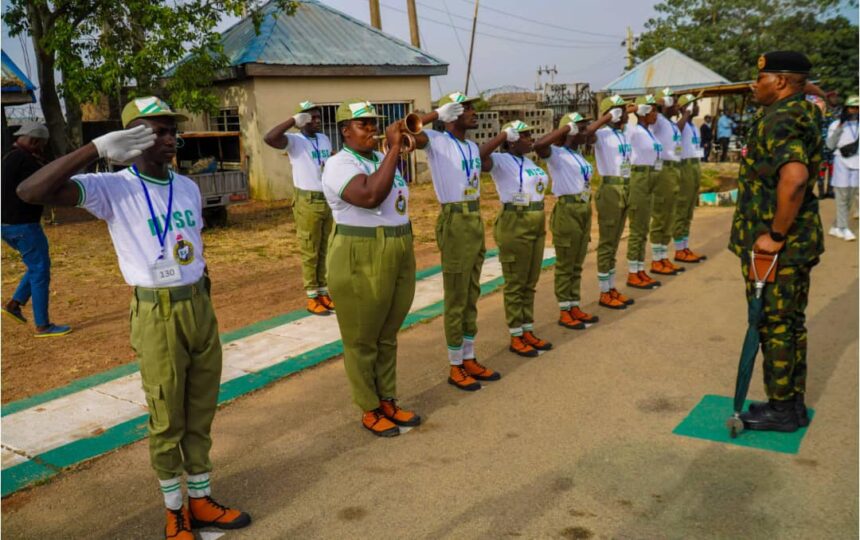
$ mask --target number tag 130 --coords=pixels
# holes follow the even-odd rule
[[[151,268],[154,282],[159,285],[165,285],[175,283],[181,281],[182,278],[180,266],[172,260],[165,258],[157,260]]]

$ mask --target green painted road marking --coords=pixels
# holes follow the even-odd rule
[[[68,467],[145,438],[148,415],[142,415],[107,429],[99,435],[67,444],[39,455],[35,459],[2,470],[2,497],[6,496],[34,483],[47,480]],[[222,404],[343,353],[342,341],[337,340],[252,373],[224,382],[220,388],[218,402]],[[223,342],[233,341],[304,317],[305,313],[296,311],[222,335]],[[408,314],[401,328],[405,329],[443,314],[444,301],[440,301]],[[137,370],[136,364],[132,363],[99,375],[76,381],[76,389],[36,402],[29,407],[88,387],[81,384],[85,381],[110,374],[123,368],[134,367],[126,373],[101,379],[98,384],[132,373]],[[500,288],[505,281],[502,276],[481,284],[481,296],[486,295]],[[547,268],[555,263],[555,256],[543,261],[542,268]],[[13,404],[37,399],[46,394],[42,394]],[[437,274],[442,267],[434,267]],[[68,389],[64,387],[52,392]],[[18,410],[28,407],[22,406]]]
[[[770,451],[791,454],[797,454],[808,428],[801,428],[793,433],[766,432],[745,430],[734,439],[730,437],[726,422],[733,412],[733,399],[728,397],[713,395],[705,395],[684,420],[673,430],[673,434]],[[813,409],[808,408],[810,421],[812,421],[815,413]],[[747,400],[744,405],[744,410],[747,410],[751,401]]]

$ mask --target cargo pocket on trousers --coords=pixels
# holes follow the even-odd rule
[[[515,265],[516,261],[516,256],[513,254],[499,254],[499,260],[503,270],[503,275],[513,275],[516,271]]]
[[[299,240],[300,247],[302,250],[311,251],[314,249],[310,231],[301,230],[296,232]]]
[[[151,384],[143,383],[143,389],[145,394],[150,416],[150,424],[155,428],[168,426],[168,418],[166,404],[164,398],[163,387],[159,384]]]

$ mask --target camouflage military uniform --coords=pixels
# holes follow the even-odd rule
[[[741,162],[737,205],[733,220],[729,249],[740,257],[748,301],[754,294],[754,287],[748,278],[751,250],[758,236],[768,233],[776,211],[779,168],[788,162],[805,163],[809,172],[809,179],[797,217],[787,233],[784,247],[779,255],[776,282],[767,285],[763,294],[764,311],[759,325],[764,362],[765,389],[770,399],[787,400],[805,392],[806,346],[805,310],[809,292],[810,272],[824,250],[823,232],[813,188],[821,161],[822,141],[820,130],[821,113],[816,106],[805,100],[803,94],[797,94],[771,104],[763,110],[751,126],[746,155]]]

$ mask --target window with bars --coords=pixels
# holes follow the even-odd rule
[[[240,125],[238,108],[223,108],[215,115],[210,115],[209,122],[210,128],[214,131],[240,131]]]
[[[320,105],[321,115],[322,132],[326,134],[331,141],[334,153],[342,149],[343,143],[337,128],[336,115],[337,104]],[[392,103],[372,103],[379,113],[385,117],[380,124],[379,129],[380,134],[384,131],[384,127],[393,122],[404,118],[412,109],[411,103],[403,102],[396,102]],[[414,177],[414,160],[411,153],[401,160],[400,171],[406,181],[411,182]]]

